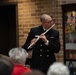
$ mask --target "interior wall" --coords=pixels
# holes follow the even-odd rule
[[[37,26],[41,24],[39,19],[40,17],[43,13],[48,13],[46,14],[52,15],[53,18],[55,23],[56,24],[54,28],[58,30],[59,30],[60,34],[61,49],[59,53],[57,55],[56,53],[57,61],[62,61],[63,63],[63,32],[62,17],[62,12],[61,5],[63,4],[76,3],[76,0],[9,0],[5,2],[17,2],[18,4],[18,24],[19,28],[18,26],[19,36],[19,46],[22,46],[24,43],[27,37],[29,31],[31,27],[33,27]],[[31,56],[31,53],[30,54]]]

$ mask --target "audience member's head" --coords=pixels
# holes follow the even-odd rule
[[[26,50],[20,47],[16,47],[18,48],[12,48],[9,52],[9,54],[10,58],[15,62],[13,63],[20,64],[24,65],[26,60],[28,56],[28,54]]]
[[[0,54],[0,75],[11,75],[11,74],[13,70],[13,64],[9,57],[8,57],[4,55]]]
[[[25,72],[23,75],[46,75],[44,73],[38,70],[34,70],[31,72],[26,74]]]
[[[48,70],[47,75],[70,75],[70,74],[69,70],[67,66],[60,62],[56,62],[54,63],[50,66]]]

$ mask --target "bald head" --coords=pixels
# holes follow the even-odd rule
[[[51,16],[47,14],[43,14],[40,19],[41,22],[47,21],[50,20],[48,21],[52,20]]]
[[[49,28],[53,25],[53,21],[50,15],[46,14],[43,14],[40,19],[42,24],[43,28],[47,30]]]

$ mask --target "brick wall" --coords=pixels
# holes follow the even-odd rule
[[[40,25],[40,19],[39,21],[40,16],[44,13],[46,13],[52,16],[56,25],[55,26],[54,28],[58,30],[59,30],[60,34],[61,49],[59,53],[57,54],[56,55],[57,61],[62,61],[63,63],[63,32],[62,17],[62,12],[61,5],[64,4],[72,3],[76,3],[76,0],[4,0],[4,2],[18,2],[18,24],[19,38],[19,46],[22,46],[24,43],[27,37],[29,31],[31,27],[34,27]]]

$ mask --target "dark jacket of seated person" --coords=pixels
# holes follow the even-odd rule
[[[7,56],[0,54],[0,75],[11,75],[11,74],[13,70],[13,63],[8,56]]]

